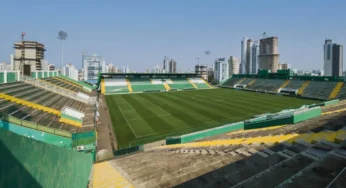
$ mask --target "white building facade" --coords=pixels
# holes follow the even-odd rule
[[[83,55],[82,61],[84,74],[84,81],[91,80],[97,80],[98,78],[98,74],[104,72],[105,72],[105,62],[102,56],[98,56],[95,54],[94,54],[91,56]]]
[[[67,64],[63,69],[64,75],[68,77],[77,81],[79,80],[78,76],[79,77],[78,69],[77,69],[71,64]]]
[[[335,43],[334,42],[333,44],[331,39],[327,39],[326,41],[325,39],[324,50],[324,72],[325,76],[343,76],[343,46]]]
[[[214,81],[219,84],[224,81],[228,78],[229,78],[229,65],[225,58],[219,58],[215,60],[214,67]]]
[[[258,68],[258,56],[259,50],[258,45],[259,47],[258,41],[253,42],[252,40],[247,38],[248,37],[243,37],[243,39],[241,42],[241,51],[240,70],[240,74],[257,74]]]
[[[233,75],[234,74],[239,74],[240,70],[240,63],[239,59],[235,58],[237,57],[231,56],[230,57],[229,61],[228,59],[229,69],[229,76]]]

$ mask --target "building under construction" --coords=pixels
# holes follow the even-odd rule
[[[278,69],[279,60],[278,45],[278,37],[268,37],[260,40],[260,45],[259,54],[258,59],[259,57],[259,69],[264,69],[269,70],[273,73],[276,73]]]
[[[18,42],[15,42],[14,47],[15,51],[14,60],[14,70],[23,70],[25,75],[30,75],[30,72],[38,70],[42,70],[42,61],[44,58],[44,53],[46,50],[43,44],[33,41],[22,41]]]
[[[200,64],[196,65],[195,66],[195,73],[200,74],[204,79],[208,80],[208,67],[204,65],[198,65]]]

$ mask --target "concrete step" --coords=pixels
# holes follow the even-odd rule
[[[341,171],[345,168],[346,164],[346,159],[337,157],[332,155],[327,156],[321,160],[316,161],[315,163],[308,168],[306,168],[299,172],[295,175],[283,182],[278,186],[283,187],[290,187],[294,188],[299,187],[327,187],[334,179],[338,178],[337,176],[339,175]]]
[[[234,187],[274,187],[293,175],[298,172],[305,167],[311,164],[311,163],[315,161],[311,159],[302,155],[299,154],[295,156],[282,161],[274,166],[266,169],[263,171],[238,184]]]

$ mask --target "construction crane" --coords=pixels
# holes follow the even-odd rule
[[[266,32],[262,32],[264,33],[259,36],[262,36],[262,39],[267,38],[267,36]]]

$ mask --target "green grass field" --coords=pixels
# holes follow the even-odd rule
[[[318,103],[318,101],[281,96],[234,90],[232,89],[209,89],[205,90],[199,90],[159,93],[149,93],[116,95],[107,95],[106,98],[118,144],[120,148],[124,147],[133,146],[140,143],[146,143],[164,139],[168,136],[180,135],[218,126],[228,123],[237,122],[251,118],[255,115],[266,113],[278,112],[284,109],[300,107],[305,104],[309,104]]]

